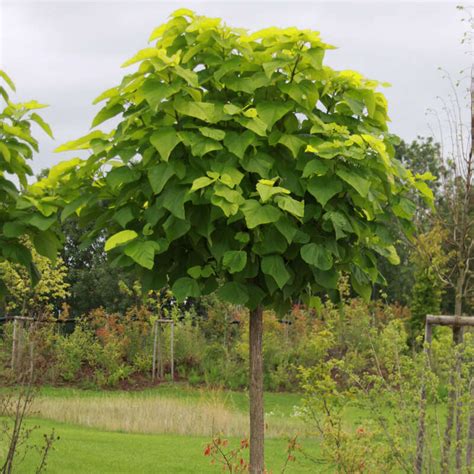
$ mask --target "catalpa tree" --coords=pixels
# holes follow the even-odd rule
[[[32,170],[28,163],[34,152],[38,150],[38,143],[31,133],[32,124],[35,123],[52,137],[51,129],[35,110],[47,107],[35,101],[14,104],[10,99],[7,89],[15,90],[14,84],[6,73],[0,70],[0,94],[4,103],[0,116],[0,263],[7,262],[23,265],[27,270],[33,285],[37,282],[40,275],[32,260],[31,243],[40,254],[54,259],[60,244],[56,231],[57,227],[57,208],[54,197],[46,196],[41,192],[27,191],[28,187],[27,177],[32,175]],[[0,298],[8,291],[7,285],[0,276]]]
[[[115,265],[139,272],[145,289],[156,289],[168,284],[179,301],[217,291],[219,297],[235,304],[246,305],[250,311],[250,458],[251,472],[263,472],[262,309],[271,307],[283,313],[296,297],[335,290],[340,273],[349,273],[354,290],[368,299],[372,284],[382,279],[376,265],[378,253],[396,264],[398,259],[387,224],[396,220],[408,233],[415,208],[407,193],[414,186],[429,199],[432,194],[421,176],[414,176],[393,158],[395,138],[387,131],[387,102],[377,89],[378,83],[351,71],[336,71],[323,65],[325,51],[332,47],[321,41],[318,33],[309,30],[269,28],[252,34],[226,26],[218,19],[197,16],[189,10],[179,10],[150,36],[151,45],[123,64],[135,68],[120,84],[104,92],[95,102],[107,101],[93,121],[93,128],[114,116],[117,124],[109,134],[97,130],[63,146],[59,150],[91,149],[91,157],[62,164],[45,188],[61,183],[57,191],[65,197],[63,219],[76,212],[81,223],[92,228],[84,242],[107,230],[105,247]]]

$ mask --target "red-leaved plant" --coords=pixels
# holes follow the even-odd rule
[[[249,448],[249,440],[246,438],[241,439],[239,447],[231,448],[228,440],[223,438],[219,434],[212,438],[211,442],[207,444],[204,450],[204,456],[211,457],[211,464],[221,466],[223,472],[236,473],[240,473],[249,472],[249,465],[246,458],[249,457],[243,453]],[[286,453],[286,458],[283,466],[280,472],[284,473],[289,463],[297,461],[293,453],[301,448],[297,442],[297,435],[289,440]],[[271,471],[265,469],[264,474],[271,474]]]

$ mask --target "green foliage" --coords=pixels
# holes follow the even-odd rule
[[[347,345],[348,351],[345,356],[333,355],[338,335],[331,327],[319,333],[318,346],[323,356],[321,360],[310,366],[301,366],[299,370],[305,394],[302,413],[313,433],[321,438],[321,452],[319,457],[310,457],[321,469],[331,468],[338,472],[412,472],[415,461],[420,414],[423,410],[425,418],[425,454],[423,472],[438,472],[442,441],[440,434],[446,422],[447,410],[443,403],[446,390],[446,382],[453,367],[455,357],[463,353],[461,374],[455,381],[455,388],[460,395],[460,407],[470,404],[470,375],[473,349],[472,334],[468,334],[462,347],[453,348],[451,334],[442,332],[433,340],[429,361],[425,352],[415,353],[407,346],[407,334],[403,321],[395,319],[378,328],[374,325],[366,326],[363,339],[359,337]],[[366,343],[366,348],[362,354],[365,367],[359,365],[354,355],[361,352],[353,342]],[[469,414],[468,408],[460,410],[459,417],[465,427]],[[421,386],[424,386],[428,404],[424,406],[420,400]],[[461,433],[460,443],[465,446],[467,439],[467,430]],[[350,413],[356,411],[358,416],[353,421]]]
[[[435,315],[440,314],[442,299],[444,292],[445,282],[444,277],[447,271],[447,263],[452,256],[443,249],[446,238],[446,232],[438,226],[434,226],[429,232],[422,234],[417,237],[417,247],[411,257],[412,262],[414,266],[414,272],[415,282],[412,289],[412,294],[410,306],[411,314],[410,324],[412,340],[424,333],[425,319],[427,314]]]
[[[369,360],[370,344],[365,335],[374,328],[384,328],[391,319],[407,320],[407,310],[378,303],[367,304],[360,300],[346,300],[342,308],[328,301],[317,312],[296,306],[281,320],[271,311],[265,311],[264,324],[263,356],[265,361],[264,374],[264,384],[267,391],[294,391],[299,389],[298,366],[309,368],[319,364],[324,364],[329,350],[336,359],[345,358],[358,375],[372,366]],[[185,378],[194,383],[202,383],[234,389],[244,389],[248,382],[248,314],[241,307],[224,304],[213,296],[205,299],[207,316],[191,326],[178,324],[176,340],[179,348],[180,359],[176,365],[181,377]],[[346,383],[341,379],[337,383]]]
[[[139,52],[123,66],[138,64],[136,71],[125,76],[120,85],[103,93],[95,102],[107,101],[94,121],[94,125],[117,114],[120,123],[108,135],[98,131],[62,146],[58,150],[91,149],[90,158],[60,164],[41,185],[48,190],[56,189],[65,205],[64,218],[75,212],[83,226],[92,226],[85,239],[92,239],[106,229],[108,240],[106,246],[117,267],[138,269],[145,289],[157,289],[169,282],[180,298],[209,294],[220,287],[219,296],[253,309],[256,305],[272,306],[282,312],[309,287],[312,292],[332,290],[340,272],[350,272],[355,290],[368,297],[371,284],[380,280],[375,256],[394,257],[393,238],[384,229],[397,218],[408,233],[415,207],[408,194],[424,177],[415,177],[393,158],[395,138],[387,131],[387,105],[384,96],[376,90],[378,83],[351,71],[337,71],[323,65],[324,52],[331,47],[310,30],[269,28],[252,34],[223,25],[219,19],[206,18],[182,9],[150,36],[154,45]],[[236,237],[245,233],[246,240]]]
[[[60,226],[64,237],[64,242],[60,255],[67,268],[66,280],[70,290],[67,300],[70,310],[71,316],[76,317],[86,314],[97,308],[102,307],[109,313],[119,312],[123,314],[141,298],[141,294],[137,294],[133,292],[124,292],[124,287],[133,287],[133,278],[122,269],[112,268],[104,249],[104,236],[100,235],[85,245],[80,241],[84,231],[78,227],[77,220],[71,217]]]
[[[12,103],[2,81],[14,90],[14,84],[5,72],[0,71],[0,94],[5,105],[0,115],[0,262],[11,262],[25,267],[33,284],[37,283],[40,275],[32,260],[32,254],[23,237],[27,236],[40,254],[55,260],[60,241],[54,231],[57,207],[55,200],[39,194],[32,188],[28,193],[24,192],[28,186],[27,178],[33,174],[28,162],[38,149],[38,143],[31,133],[32,124],[36,123],[46,133],[52,137],[51,129],[35,111],[46,106],[34,101],[19,103]],[[6,294],[7,283],[0,277],[0,297]]]
[[[148,312],[139,308],[130,308],[125,315],[108,314],[102,309],[96,309],[83,318],[78,318],[71,332],[58,331],[53,320],[37,329],[33,334],[37,360],[42,369],[36,378],[43,383],[74,383],[83,387],[100,386],[115,387],[124,380],[132,377],[137,371],[141,374],[151,371],[151,318]]]
[[[442,185],[448,171],[442,159],[440,144],[435,142],[430,138],[419,137],[410,143],[402,141],[395,147],[395,157],[416,175],[435,178],[430,181],[429,188],[433,191],[436,213],[443,215],[446,204],[446,198],[450,196],[451,190]],[[383,290],[389,302],[397,302],[404,305],[410,304],[412,291],[415,281],[415,270],[412,257],[413,249],[411,245],[401,238],[395,244],[397,252],[400,257],[400,265],[394,265],[385,259],[379,257],[378,262],[380,269],[388,284]],[[421,234],[430,231],[434,219],[433,210],[418,193],[418,189],[413,189],[410,199],[416,204],[414,220],[417,229],[417,233]],[[394,222],[388,231],[393,235],[400,235],[398,225]],[[445,298],[442,309],[451,313],[452,309],[447,309],[447,303],[450,298]],[[423,185],[418,182],[418,186]]]
[[[433,137],[424,138],[419,136],[417,140],[413,140],[410,144],[402,140],[396,147],[396,157],[408,168],[414,173],[418,175],[431,176],[430,188],[432,189],[437,206],[443,205],[443,195],[442,182],[448,171],[446,168],[441,155],[441,144],[434,142]],[[417,217],[423,220],[423,215],[426,211],[426,204],[414,194],[412,199],[417,203]]]
[[[35,286],[31,285],[30,277],[27,270],[23,265],[11,263],[6,261],[0,263],[0,278],[5,284],[9,291],[2,303],[3,309],[2,313],[9,315],[43,318],[49,315],[56,314],[61,310],[69,294],[69,285],[66,280],[67,269],[60,257],[54,263],[46,257],[39,254],[30,243],[21,241],[26,248],[30,250],[32,257],[32,263],[43,277]]]
[[[55,343],[54,353],[56,357],[54,371],[60,379],[66,382],[74,382],[80,374],[83,367],[97,351],[98,347],[93,338],[93,333],[86,328],[80,323],[76,325],[73,333],[69,336],[56,338]]]
[[[38,382],[50,384],[68,383],[84,387],[95,386],[112,386],[148,383],[151,376],[153,337],[152,330],[157,308],[161,308],[161,315],[175,320],[174,348],[176,376],[191,383],[242,390],[248,386],[248,312],[240,306],[231,305],[217,299],[215,295],[205,298],[203,312],[191,305],[179,308],[175,302],[165,306],[167,295],[162,295],[159,300],[150,298],[146,307],[141,304],[139,284],[132,289],[121,283],[116,291],[123,302],[132,301],[132,305],[121,314],[95,309],[80,317],[76,316],[75,324],[57,325],[54,318],[38,326],[33,333],[35,352],[39,365]],[[383,327],[393,318],[406,317],[406,310],[377,303],[366,304],[362,300],[346,301],[342,308],[328,301],[316,311],[297,306],[283,319],[279,319],[273,311],[265,311],[263,353],[265,361],[264,376],[265,389],[273,391],[294,391],[299,389],[298,367],[311,367],[324,362],[328,349],[334,357],[344,358],[351,363],[355,373],[360,374],[369,366],[368,355],[370,345],[365,336],[372,326]],[[170,329],[165,325],[160,333],[165,375],[169,373],[170,359]],[[7,367],[11,352],[11,327],[5,327],[5,342],[0,351],[0,359]],[[46,279],[37,286],[38,290],[48,283]],[[68,318],[70,313],[63,311],[62,316]]]

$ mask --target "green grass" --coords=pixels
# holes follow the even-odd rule
[[[65,387],[41,387],[38,395],[50,397],[69,398],[97,397],[104,396],[109,397],[126,395],[132,397],[154,397],[159,396],[170,397],[180,399],[203,399],[215,397],[227,403],[229,407],[244,412],[248,412],[248,405],[249,401],[247,392],[243,392],[224,390],[209,390],[209,388],[198,388],[182,383],[166,384],[162,384],[154,388],[146,389],[139,391],[107,390],[93,389],[87,390]],[[264,396],[265,413],[272,413],[278,416],[290,416],[293,412],[295,407],[301,403],[301,395],[294,393],[274,393],[266,392]]]
[[[203,455],[204,448],[210,440],[210,436],[189,435],[188,427],[184,431],[187,435],[169,434],[177,432],[148,431],[149,434],[132,433],[130,429],[106,431],[103,424],[92,428],[67,419],[61,422],[60,411],[57,416],[53,413],[49,418],[32,418],[28,420],[28,426],[39,425],[40,429],[34,431],[34,441],[40,444],[42,434],[54,429],[60,440],[56,442],[48,461],[48,473],[91,473],[203,473],[222,472],[219,468],[210,464],[210,459]],[[46,399],[56,409],[65,400],[88,402],[93,407],[105,402],[115,408],[117,420],[124,420],[129,398],[136,406],[141,398],[150,401],[161,398],[188,402],[198,410],[202,401],[223,401],[232,413],[242,418],[248,409],[248,395],[244,392],[201,389],[182,384],[163,384],[158,387],[141,391],[82,390],[70,388],[43,387],[39,389],[38,398]],[[278,420],[291,421],[290,416],[301,401],[299,394],[279,393],[265,393],[265,412]],[[287,441],[278,434],[266,440],[266,466],[275,474],[280,472],[286,458]],[[363,407],[350,406],[344,414],[345,423],[355,428],[370,418],[370,412]],[[305,460],[301,454],[297,454],[297,463],[291,463],[285,473],[307,473],[322,472],[320,467]],[[24,462],[16,471],[26,474],[34,473],[38,458],[38,453],[30,451]],[[300,442],[306,452],[314,456],[318,449],[318,439],[300,438]],[[229,437],[231,447],[239,446],[240,439]],[[154,404],[149,416],[156,415]],[[386,414],[390,419],[391,414],[388,410]],[[145,424],[148,415],[143,415]],[[303,437],[304,431],[297,430]],[[0,435],[0,452],[2,440]]]
[[[47,473],[91,473],[203,473],[222,472],[219,468],[210,464],[210,458],[203,455],[204,448],[211,438],[198,436],[183,436],[171,434],[142,434],[114,431],[108,431],[37,417],[28,419],[28,426],[38,425],[39,429],[34,431],[33,439],[37,444],[41,443],[42,434],[51,432],[53,428],[60,438],[54,445],[54,450],[49,454]],[[65,387],[41,387],[38,391],[38,397],[50,400],[77,399],[90,399],[92,404],[99,398],[157,398],[162,397],[190,401],[216,400],[223,401],[235,413],[245,413],[248,409],[248,394],[244,392],[202,389],[183,384],[163,384],[157,387],[140,391],[83,390]],[[281,419],[289,417],[300,402],[300,396],[296,394],[282,393],[265,393],[265,412]],[[274,438],[266,440],[266,463],[273,473],[280,472],[286,458],[287,440]],[[34,473],[40,456],[31,450],[21,465],[17,466],[17,471],[25,474]],[[315,472],[315,466],[299,457],[296,463],[291,463],[285,472],[292,473],[306,473]],[[306,447],[312,453],[318,447],[315,441],[305,440]],[[228,438],[232,447],[240,445],[240,438]]]
[[[29,425],[40,425],[40,429],[34,432],[34,440],[40,442],[41,434],[54,430],[60,437],[48,459],[47,472],[51,474],[64,474],[147,473],[179,474],[192,472],[196,474],[203,473],[222,472],[219,468],[211,465],[209,458],[202,454],[209,439],[200,437],[191,437],[168,435],[144,435],[103,431],[39,419],[29,419]],[[279,473],[286,458],[286,440],[273,439],[266,442],[266,458],[268,467],[275,473]],[[26,474],[34,473],[39,458],[36,453],[30,452],[23,463],[17,467],[17,471]],[[306,473],[315,472],[315,466],[298,458],[296,463],[292,463],[286,473]],[[230,439],[232,445],[239,443],[239,439]]]

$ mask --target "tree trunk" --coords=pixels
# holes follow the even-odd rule
[[[464,429],[463,418],[462,414],[463,408],[462,395],[460,392],[462,383],[460,379],[461,375],[461,354],[457,354],[456,374],[457,382],[455,387],[456,391],[456,434],[455,457],[455,468],[457,474],[461,474],[462,470],[463,437]],[[457,345],[458,344],[462,343],[463,337],[463,327],[455,327],[453,330],[453,337]]]
[[[455,450],[455,467],[456,473],[460,474],[462,470],[462,464],[463,442],[462,438],[464,430],[462,413],[463,407],[460,391],[461,363],[461,354],[457,354],[456,366],[455,371],[456,371],[455,376],[457,381],[455,389],[456,391],[456,430],[455,437],[456,441]],[[462,270],[458,280],[455,298],[455,316],[462,316],[464,278],[464,273]],[[463,326],[453,326],[453,340],[456,345],[463,342]]]
[[[460,274],[457,279],[455,291],[455,310],[454,315],[457,316],[462,316],[463,296],[464,276],[461,271]]]
[[[264,417],[263,394],[263,359],[262,348],[263,326],[263,310],[260,306],[250,312],[249,329],[249,342],[250,384],[249,390],[250,402],[250,474],[262,474],[264,471]]]
[[[472,380],[470,389],[471,397],[470,409],[469,422],[468,441],[466,453],[466,459],[467,473],[471,474],[473,471],[472,465],[473,467],[474,442],[474,383]]]
[[[431,368],[430,359],[430,350],[432,339],[432,327],[426,316],[425,327],[424,353],[425,357],[425,374],[422,383],[422,387],[420,397],[419,417],[418,428],[415,463],[415,468],[414,470],[416,474],[420,474],[423,472],[424,452],[425,440],[427,400],[426,385],[426,375]]]
[[[448,411],[442,451],[441,466],[441,470],[442,474],[448,474],[450,471],[450,465],[452,437],[452,433],[457,407],[459,410],[458,391],[459,382],[458,377],[460,373],[461,356],[458,352],[458,348],[455,347],[455,361],[453,369],[451,372],[449,382],[448,405]],[[453,341],[456,347],[462,341],[462,328],[454,326],[453,329]]]
[[[468,431],[468,436],[466,454],[466,460],[467,472],[470,474],[473,472],[474,442],[474,381],[471,379],[470,386],[471,399],[470,406],[469,424]],[[469,164],[470,164],[469,169],[472,170],[474,135],[474,65],[471,65],[471,87],[470,91],[471,95],[471,146]],[[469,171],[468,178],[470,181],[471,175]]]

